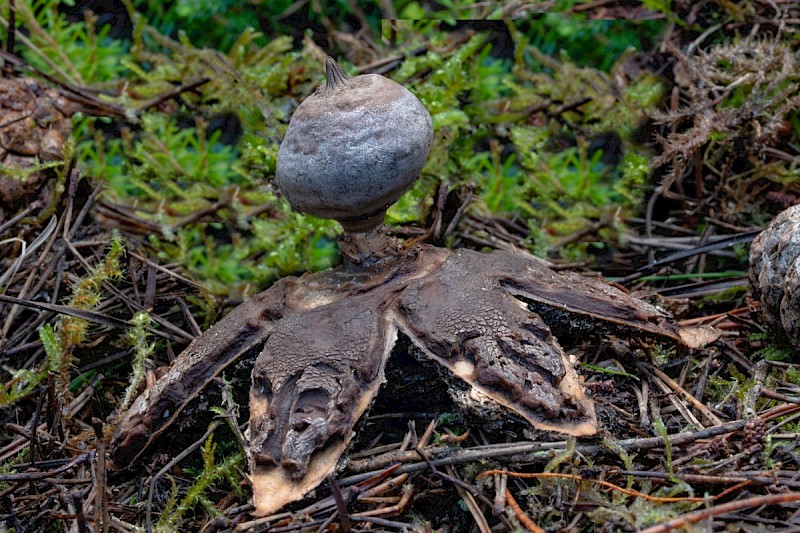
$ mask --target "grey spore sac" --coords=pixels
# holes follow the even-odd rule
[[[414,94],[399,84],[381,75],[369,74],[349,78],[330,56],[326,61],[327,83],[303,101],[293,114],[277,158],[276,182],[294,209],[311,215],[338,220],[347,232],[367,232],[382,223],[386,209],[408,190],[420,174],[431,148],[433,129],[430,114]]]

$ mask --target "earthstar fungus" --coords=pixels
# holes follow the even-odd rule
[[[111,458],[118,465],[131,464],[212,378],[238,359],[254,358],[247,439],[256,515],[265,516],[304,496],[335,470],[354,435],[355,424],[368,409],[384,381],[387,362],[401,333],[420,349],[421,357],[441,365],[455,400],[473,406],[490,403],[519,416],[537,428],[575,435],[592,435],[598,428],[593,404],[586,396],[573,364],[555,339],[547,323],[599,324],[604,328],[678,341],[675,328],[667,314],[599,280],[551,270],[544,261],[502,250],[486,254],[468,250],[449,250],[428,245],[402,246],[385,235],[380,227],[386,208],[411,186],[425,162],[431,144],[431,119],[414,95],[393,82],[372,74],[348,79],[330,58],[327,62],[329,82],[298,107],[278,156],[278,183],[295,209],[341,221],[347,232],[339,242],[347,258],[356,263],[323,272],[284,278],[237,308],[195,340],[178,357],[167,374],[146,390],[120,419]],[[367,124],[360,128],[356,116]]]

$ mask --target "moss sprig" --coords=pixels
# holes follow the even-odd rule
[[[202,448],[202,456],[203,466],[201,471],[195,476],[192,484],[180,499],[177,486],[173,479],[173,490],[153,531],[164,533],[180,531],[185,515],[196,506],[200,505],[213,515],[221,514],[206,493],[222,481],[233,487],[238,487],[240,476],[238,468],[244,461],[243,455],[239,451],[231,454],[217,462],[215,454],[217,446],[211,434],[206,440]]]
[[[55,375],[58,393],[65,399],[71,398],[70,387],[70,372],[74,362],[74,351],[86,337],[89,324],[88,320],[78,317],[61,315],[54,324],[47,324],[40,328],[39,334],[47,356],[47,371],[32,376],[40,381],[48,372]],[[72,294],[67,304],[71,308],[82,310],[92,310],[99,306],[102,301],[102,284],[106,281],[120,278],[122,274],[120,260],[124,253],[124,246],[119,235],[114,235],[111,240],[108,251],[104,259],[92,268],[88,274],[73,285]],[[33,389],[30,383],[25,388],[29,391]]]
[[[132,368],[129,381],[119,412],[124,412],[130,405],[138,391],[138,389],[145,377],[148,358],[155,349],[155,343],[148,343],[148,327],[151,322],[150,313],[140,312],[135,314],[131,321],[132,327],[128,334],[128,339],[132,347],[133,355]]]

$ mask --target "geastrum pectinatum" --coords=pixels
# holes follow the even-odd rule
[[[487,253],[439,248],[421,244],[409,246],[390,239],[381,229],[385,210],[415,181],[431,147],[432,127],[429,113],[410,91],[380,75],[365,75],[349,79],[330,57],[327,62],[328,83],[297,108],[279,152],[277,183],[297,210],[339,220],[347,231],[340,241],[346,265],[329,271],[285,278],[240,306],[190,344],[161,379],[142,394],[120,419],[111,455],[118,467],[131,464],[152,440],[164,432],[190,398],[241,355],[259,353],[252,372],[248,450],[256,515],[268,514],[305,495],[333,471],[352,438],[355,424],[369,407],[384,380],[386,364],[400,331],[428,358],[444,366],[462,397],[496,404],[521,416],[535,427],[581,436],[596,433],[595,412],[570,361],[544,321],[600,322],[658,337],[676,339],[676,330],[663,312],[601,281],[553,271],[544,262],[505,251]]]

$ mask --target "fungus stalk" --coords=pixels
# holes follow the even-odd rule
[[[364,232],[352,232],[346,231],[338,238],[338,245],[343,257],[346,270],[350,272],[354,272],[377,267],[386,262],[402,256],[402,247],[397,239],[390,237],[386,234],[384,225],[380,225]]]

